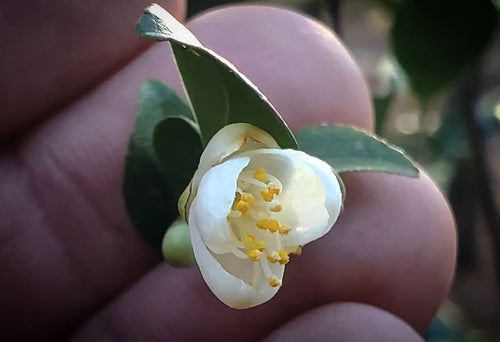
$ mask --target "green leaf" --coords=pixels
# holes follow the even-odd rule
[[[299,144],[299,149],[309,154],[317,157],[329,163],[334,169],[338,173],[357,171],[362,171],[383,172],[412,177],[418,177],[419,171],[410,159],[400,150],[377,137],[351,127],[343,126],[308,126],[296,132],[296,137]]]
[[[197,128],[192,121],[183,117],[171,117],[165,119],[158,124],[154,132],[153,144],[160,164],[163,168],[165,173],[168,177],[168,181],[175,197],[178,199],[190,181],[198,165],[202,151],[201,143]]]
[[[400,2],[395,8],[394,17],[394,22],[391,33],[393,51],[401,65],[408,75],[410,83],[414,91],[424,105],[440,90],[449,85],[466,68],[476,62],[485,50],[494,33],[498,14],[496,9],[490,0],[477,0],[473,2],[461,0],[425,0],[413,1],[409,0]]]
[[[273,106],[251,81],[238,71],[234,65],[201,44],[193,34],[160,6],[153,4],[145,10],[144,14],[137,23],[136,29],[141,37],[159,41],[167,41],[171,43],[175,58],[200,129],[201,141],[205,145],[216,132],[229,123],[244,122],[252,124],[266,131],[273,136],[282,148],[296,148],[296,143],[292,133]]]
[[[155,247],[160,249],[163,236],[167,228],[178,215],[176,208],[178,185],[173,186],[177,176],[178,169],[163,167],[156,156],[153,141],[156,126],[167,118],[174,117],[173,121],[178,124],[179,117],[184,117],[183,122],[187,124],[192,116],[189,107],[170,89],[159,81],[153,80],[142,83],[140,91],[138,110],[134,131],[129,144],[125,164],[123,191],[127,211],[135,227],[142,236]],[[184,150],[183,146],[196,146],[196,142],[192,141],[194,134],[192,133],[181,137],[173,136],[175,141],[170,141],[175,149],[183,150],[187,155],[194,152],[191,150]],[[187,131],[185,126],[182,131]]]

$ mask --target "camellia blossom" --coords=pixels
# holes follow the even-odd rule
[[[300,151],[280,148],[274,139],[267,133],[249,124],[239,123],[226,126],[214,135],[201,156],[199,166],[191,182],[179,202],[179,210],[188,220],[193,251],[202,275],[212,292],[225,304],[234,308],[246,308],[258,305],[271,299],[282,285],[285,266],[295,255],[300,255],[304,245],[326,234],[338,218],[342,205],[342,193],[338,178],[327,163]]]

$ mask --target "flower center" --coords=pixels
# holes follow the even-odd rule
[[[239,258],[246,259],[254,263],[251,285],[256,290],[262,271],[267,278],[269,286],[274,287],[281,286],[281,280],[274,273],[270,264],[277,264],[284,265],[289,262],[289,254],[301,254],[301,246],[284,246],[284,238],[292,229],[281,223],[280,218],[283,207],[279,200],[283,189],[282,183],[278,179],[261,168],[253,170],[244,170],[240,175],[237,182],[237,189],[232,207],[228,217],[233,244],[230,251]]]

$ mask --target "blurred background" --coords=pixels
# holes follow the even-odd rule
[[[376,112],[376,130],[379,135],[402,147],[415,159],[426,168],[448,198],[455,213],[459,240],[457,272],[449,298],[441,307],[426,336],[427,341],[500,341],[500,211],[500,63],[500,30],[497,24],[500,16],[500,0],[272,0],[262,2],[290,7],[315,17],[335,30],[360,65],[371,88]],[[188,7],[188,17],[210,8],[239,1],[223,0],[190,0]]]

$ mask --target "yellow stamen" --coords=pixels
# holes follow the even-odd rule
[[[274,263],[278,262],[280,257],[279,258],[279,253],[277,252],[273,252],[269,254],[268,254],[267,258],[269,262]]]
[[[256,249],[252,249],[254,250],[250,250],[247,254],[249,258],[250,261],[254,262],[259,261],[262,254],[262,252]]]
[[[261,188],[260,193],[264,201],[269,202],[271,202],[273,199],[274,195],[268,192],[268,189],[262,189]]]
[[[272,287],[276,287],[281,286],[281,282],[278,278],[272,277],[270,277],[269,280],[269,285]]]
[[[254,196],[250,193],[244,192],[241,196],[241,201],[248,203],[249,205],[253,205],[253,204],[255,200]]]
[[[279,195],[280,191],[279,187],[277,185],[273,184],[269,184],[267,187],[267,189],[262,189],[261,188],[260,193],[265,202],[270,202],[273,200],[274,196],[275,195]]]
[[[247,235],[242,242],[243,242],[245,248],[249,251],[256,250],[261,252],[266,248],[266,244],[265,241],[261,240],[255,240],[255,237],[252,235]]]
[[[274,263],[280,262],[278,263],[282,265],[289,263],[289,255],[285,250],[281,249],[277,252],[275,251],[269,254],[268,254],[267,258],[269,262]]]
[[[282,209],[282,205],[280,204],[278,204],[274,206],[269,209],[272,212],[280,212]]]
[[[257,168],[254,173],[253,178],[261,182],[265,182],[266,178],[266,173],[264,169],[262,168]]]
[[[280,226],[279,230],[277,231],[282,235],[287,235],[290,231],[291,229],[288,227],[284,226]]]
[[[274,194],[279,195],[280,191],[279,187],[276,185],[271,183],[271,184],[268,185],[268,188],[269,192],[270,192]]]
[[[279,231],[282,227],[279,222],[275,219],[262,219],[258,221],[256,225],[257,227],[264,230],[268,230],[272,233]]]
[[[279,256],[279,263],[283,265],[288,263],[289,261],[289,255],[282,249],[281,248],[278,252]]]
[[[239,201],[236,204],[236,210],[240,211],[244,216],[246,216],[251,206],[255,201],[255,199],[253,195],[249,193],[244,192],[241,194],[237,193],[237,194],[235,198]]]
[[[302,253],[302,247],[299,245],[298,245],[295,250],[294,250],[290,253],[296,255],[301,255]]]
[[[245,217],[247,215],[248,211],[250,208],[250,204],[246,202],[240,200],[236,205],[236,209],[242,213]]]

